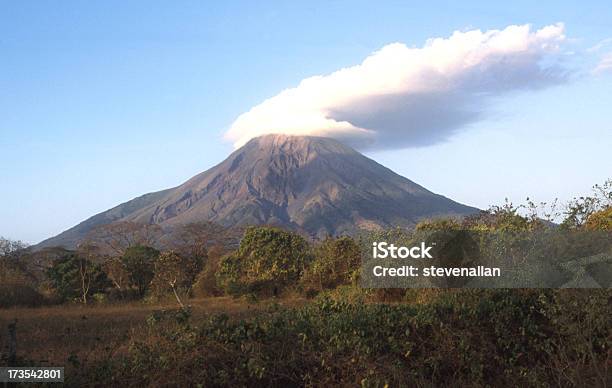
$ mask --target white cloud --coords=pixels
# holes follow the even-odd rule
[[[594,74],[599,74],[612,71],[612,52],[609,52],[601,57],[601,59],[593,71]]]
[[[527,25],[513,25],[501,30],[455,32],[448,38],[429,39],[421,48],[409,47],[402,43],[392,43],[367,57],[361,64],[339,70],[329,75],[311,77],[301,81],[297,87],[287,89],[259,104],[237,118],[224,136],[238,147],[254,137],[271,133],[325,136],[339,139],[359,148],[402,148],[433,144],[446,139],[459,129],[482,118],[492,98],[520,90],[541,88],[564,82],[566,77],[562,68],[555,61],[556,55],[565,39],[563,24],[558,23],[534,31]]]
[[[586,50],[587,52],[592,53],[596,52],[609,45],[612,44],[612,38],[607,38],[598,42],[598,43],[591,47]]]

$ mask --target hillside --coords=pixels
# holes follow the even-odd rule
[[[56,236],[40,243],[38,247],[62,245],[70,248],[98,226],[120,221],[154,224],[169,228],[200,221],[210,221],[226,226],[239,226],[255,224],[268,224],[281,226],[303,232],[315,237],[353,233],[361,229],[374,229],[396,226],[411,227],[424,218],[453,215],[462,216],[475,212],[479,209],[464,205],[432,192],[392,171],[349,147],[329,138],[276,135],[268,135],[253,139],[216,166],[193,177],[178,187],[144,195],[99,214]]]

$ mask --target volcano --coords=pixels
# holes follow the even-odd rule
[[[39,244],[38,247],[61,246],[72,248],[96,227],[115,222],[126,221],[159,225],[165,229],[201,221],[210,221],[227,227],[253,225],[275,225],[305,233],[317,239],[329,235],[353,234],[361,230],[373,230],[390,227],[412,227],[421,219],[448,216],[464,216],[479,211],[434,193],[392,171],[344,144],[329,138],[305,136],[265,135],[251,140],[219,164],[195,176],[177,187],[141,196],[90,218],[70,229]]]

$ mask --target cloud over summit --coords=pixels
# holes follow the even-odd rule
[[[402,43],[389,44],[367,57],[361,64],[341,69],[331,74],[306,78],[293,88],[287,89],[255,106],[237,118],[224,136],[238,147],[254,137],[272,133],[333,137],[362,149],[367,148],[385,149],[424,146],[443,141],[461,128],[482,118],[492,99],[520,90],[545,88],[565,81],[565,71],[554,59],[565,39],[563,24],[555,24],[533,31],[529,25],[513,25],[501,30],[454,32],[450,37],[430,39],[420,48],[409,47]]]

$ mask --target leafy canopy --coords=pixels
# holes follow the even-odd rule
[[[87,296],[99,292],[103,292],[107,285],[109,284],[106,276],[99,265],[88,260],[78,255],[74,252],[67,252],[65,256],[57,260],[53,263],[52,267],[47,270],[48,277],[61,298],[65,300],[70,300],[80,298],[86,303]]]
[[[159,256],[160,252],[152,247],[147,246],[137,245],[126,249],[124,254],[122,257],[122,261],[129,276],[131,285],[137,289],[140,296],[144,295],[154,275],[154,268],[155,262]]]
[[[242,286],[247,288],[271,286],[276,290],[300,279],[301,275],[312,258],[308,242],[298,234],[271,227],[251,227],[246,230],[238,250],[222,259],[218,276],[220,282],[223,288]]]

